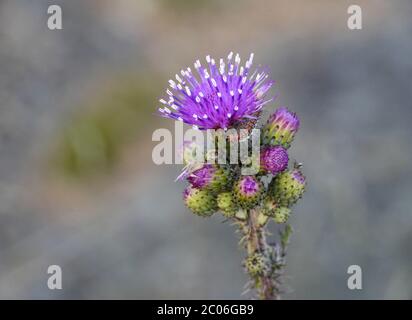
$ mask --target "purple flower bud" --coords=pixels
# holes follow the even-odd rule
[[[268,121],[263,130],[263,143],[271,145],[281,145],[286,148],[289,148],[292,141],[295,135],[299,128],[300,123],[296,113],[290,112],[286,107],[281,107],[274,112],[269,118]]]
[[[274,175],[286,169],[287,167],[289,158],[286,149],[281,146],[270,146],[263,149],[261,153],[261,157],[260,162],[262,171],[271,173]]]
[[[253,176],[242,176],[237,182],[234,187],[234,197],[237,202],[241,208],[246,209],[250,209],[256,206],[259,202],[264,191],[264,187],[262,183]]]
[[[227,188],[230,181],[230,173],[228,170],[214,164],[205,164],[201,168],[194,171],[188,176],[187,180],[193,187],[201,189],[207,189],[213,192],[219,192]]]

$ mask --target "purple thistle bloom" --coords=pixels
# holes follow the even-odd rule
[[[261,158],[260,160],[263,171],[272,173],[274,175],[286,169],[288,164],[289,158],[286,149],[281,146],[270,146],[263,149],[261,153]]]
[[[161,116],[181,121],[201,130],[210,129],[229,128],[245,120],[255,119],[257,114],[265,104],[273,99],[264,100],[266,93],[274,83],[268,80],[268,75],[262,70],[249,73],[252,65],[253,53],[243,66],[240,66],[240,58],[238,53],[232,62],[233,55],[232,51],[225,61],[221,58],[218,66],[214,59],[209,56],[205,57],[209,67],[204,68],[198,60],[193,64],[199,76],[194,75],[189,67],[175,76],[177,82],[169,79],[170,89],[166,89],[167,97],[159,100],[164,106],[158,109]]]
[[[254,177],[250,176],[245,176],[244,178],[243,176],[239,182],[239,189],[240,193],[247,197],[254,196],[260,192],[261,190],[261,186],[257,180]]]
[[[187,179],[195,188],[202,188],[210,184],[213,178],[216,171],[216,167],[210,164],[206,164],[201,168],[197,170],[196,170],[189,175]]]

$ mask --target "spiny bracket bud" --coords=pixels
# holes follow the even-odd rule
[[[268,272],[267,271],[268,265],[266,257],[263,254],[256,252],[246,258],[244,262],[245,267],[247,271],[251,276],[256,276],[263,275]]]
[[[275,209],[273,218],[275,222],[281,224],[287,222],[291,212],[291,209],[290,209],[286,207],[279,207]]]
[[[279,174],[274,178],[270,184],[268,193],[272,198],[276,204],[282,207],[289,207],[296,203],[298,199],[302,197],[306,187],[306,178],[299,169],[295,169],[283,172]]]
[[[206,189],[212,192],[217,193],[224,190],[229,188],[231,185],[231,175],[230,170],[218,165],[212,164],[204,164],[201,168],[194,171],[188,176],[187,180],[191,183],[193,187],[201,189]]]
[[[216,197],[213,194],[206,190],[202,190],[191,187],[187,187],[184,192],[184,201],[187,207],[194,213],[200,216],[207,217],[212,215],[217,209]]]
[[[236,212],[237,208],[237,207],[234,201],[233,196],[231,192],[225,192],[220,194],[219,194],[217,198],[217,203],[218,207],[222,213],[226,218],[230,218],[234,216]]]
[[[263,127],[262,143],[268,145],[282,145],[285,149],[289,148],[291,143],[293,140],[295,135],[299,128],[299,119],[295,113],[291,112],[285,107],[281,107],[274,112],[269,118],[267,124]]]
[[[233,192],[234,198],[239,206],[244,209],[251,209],[258,205],[261,199],[261,197],[264,191],[264,187],[262,183],[258,179],[253,176],[241,176],[239,180],[235,184]]]

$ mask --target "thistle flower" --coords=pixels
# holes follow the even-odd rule
[[[299,119],[295,113],[291,112],[285,107],[281,107],[274,112],[268,119],[267,123],[263,129],[263,133],[262,140],[264,144],[275,145],[282,145],[285,149],[289,148],[292,141],[295,135],[299,128],[300,123]]]
[[[236,183],[234,187],[234,197],[239,206],[244,209],[251,209],[258,205],[259,202],[264,191],[264,187],[262,183],[256,178],[252,176],[242,176]]]
[[[281,146],[269,146],[264,148],[261,152],[261,160],[260,158],[261,170],[264,172],[269,172],[275,175],[280,172],[286,169],[288,164],[289,158],[286,149]]]
[[[292,228],[286,223],[291,213],[291,207],[302,196],[306,186],[306,180],[297,164],[293,170],[287,171],[289,156],[287,151],[299,127],[299,120],[296,114],[283,107],[276,110],[264,126],[260,141],[260,154],[251,153],[250,163],[239,162],[229,164],[215,161],[219,154],[220,142],[226,142],[226,160],[232,159],[232,151],[238,153],[237,149],[231,150],[230,143],[246,142],[253,147],[256,142],[253,138],[254,128],[261,128],[258,121],[262,114],[262,107],[273,99],[264,98],[274,82],[268,80],[268,75],[262,70],[251,71],[253,53],[242,67],[239,55],[230,53],[226,59],[220,59],[218,64],[211,56],[206,56],[207,66],[203,68],[199,60],[195,61],[196,76],[189,67],[175,76],[176,80],[169,80],[170,87],[166,91],[167,96],[159,101],[163,106],[158,110],[161,116],[183,122],[201,130],[218,129],[213,138],[215,148],[204,151],[201,144],[189,141],[184,143],[181,155],[185,166],[178,179],[185,177],[190,184],[184,192],[184,203],[193,213],[202,217],[209,217],[219,209],[227,220],[234,222],[242,235],[240,241],[248,253],[243,264],[251,280],[246,289],[253,289],[260,299],[278,299],[281,291],[281,278],[285,264],[286,250]],[[280,238],[273,244],[268,242],[268,221],[272,218],[278,225]],[[246,167],[253,170],[253,175],[243,175]],[[235,128],[233,134],[225,130]],[[266,181],[270,182],[266,188]]]
[[[232,51],[225,60],[220,58],[219,66],[211,56],[206,56],[208,67],[203,67],[198,59],[194,64],[195,68],[198,74],[197,76],[188,68],[175,75],[176,80],[169,80],[170,88],[166,90],[167,96],[159,100],[163,107],[158,109],[161,116],[181,121],[199,129],[216,129],[221,128],[225,129],[233,127],[240,123],[255,119],[264,105],[273,99],[265,100],[266,93],[274,83],[268,80],[268,75],[262,70],[257,70],[251,73],[251,69],[253,58],[253,52],[244,67],[240,65],[241,58],[237,53],[233,60]]]
[[[236,213],[237,207],[235,203],[231,192],[226,192],[219,194],[217,197],[217,203],[218,207],[222,213],[226,218],[230,218],[234,216]]]
[[[302,196],[305,190],[306,184],[306,178],[299,169],[294,169],[292,170],[283,172],[277,175],[270,184],[268,192],[269,194],[274,200],[278,206],[289,207],[296,203]]]
[[[211,191],[217,193],[227,188],[230,181],[230,171],[220,166],[213,164],[204,164],[201,168],[194,171],[188,176],[187,180],[191,183],[193,187],[201,189],[206,189]]]
[[[216,197],[207,190],[202,190],[191,187],[185,189],[183,198],[186,205],[192,212],[200,216],[207,217],[212,215],[217,209]]]

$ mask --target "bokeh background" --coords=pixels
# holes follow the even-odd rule
[[[412,90],[412,2],[407,0],[385,1],[355,1],[363,9],[363,30],[354,32],[347,28],[347,8],[354,1],[256,0],[197,1],[141,0],[137,1],[81,0],[12,0],[0,2],[0,298],[72,299],[119,298],[133,299],[239,299],[246,279],[240,264],[242,257],[233,228],[219,216],[204,220],[190,214],[181,201],[183,182],[173,182],[182,167],[175,165],[157,166],[152,163],[152,133],[157,127],[173,128],[173,122],[156,117],[154,113],[167,82],[176,72],[208,54],[219,57],[231,51],[240,52],[243,58],[255,51],[255,62],[270,67],[279,97],[267,110],[286,104],[300,115],[302,126],[291,151],[293,157],[302,162],[310,184],[306,195],[296,208],[292,221],[295,230],[288,254],[286,299],[387,299],[412,298],[412,152],[411,148]],[[363,290],[352,291],[347,288],[347,267],[353,264],[361,265],[363,272]],[[60,4],[63,11],[63,30],[47,30],[47,6]],[[59,264],[63,271],[63,290],[47,289],[47,266]]]

